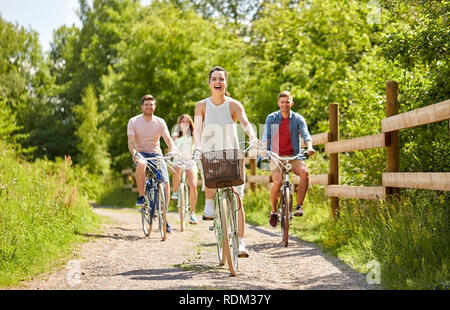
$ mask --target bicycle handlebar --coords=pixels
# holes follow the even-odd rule
[[[282,157],[278,154],[274,152],[267,150],[266,151],[269,156],[276,160],[281,161],[300,160],[305,160],[309,158],[309,156],[307,150],[301,150],[297,155],[289,157]]]
[[[157,168],[156,164],[157,163],[153,161],[162,160],[163,160],[169,163],[169,168],[173,170],[171,166],[173,164],[170,160],[170,158],[173,156],[167,156],[159,155],[151,157],[145,157],[141,155],[143,154],[137,153],[134,156],[139,160],[144,160],[148,168]]]

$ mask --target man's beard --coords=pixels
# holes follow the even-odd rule
[[[143,111],[144,116],[148,116],[149,117],[153,116],[153,112],[155,111],[149,112]]]

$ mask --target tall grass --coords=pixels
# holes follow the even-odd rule
[[[46,270],[59,259],[65,257],[72,251],[75,244],[83,239],[83,234],[99,225],[99,220],[92,211],[89,205],[87,196],[83,194],[82,187],[69,158],[64,160],[60,159],[55,162],[45,160],[29,163],[19,159],[17,155],[6,145],[0,141],[0,268],[0,286],[7,286],[16,284]]]
[[[449,289],[449,268],[450,238],[449,224],[450,218],[450,195],[444,192],[434,191],[403,190],[399,201],[393,199],[379,202],[350,199],[342,199],[340,203],[341,208],[340,217],[336,220],[332,221],[329,205],[329,200],[324,194],[324,188],[314,186],[309,189],[304,205],[305,215],[300,218],[294,218],[290,232],[303,240],[316,243],[324,249],[340,258],[357,270],[364,273],[370,272],[366,263],[372,260],[379,261],[381,269],[381,286],[387,289]],[[269,190],[261,188],[254,193],[247,192],[244,204],[247,222],[267,227],[270,213]]]

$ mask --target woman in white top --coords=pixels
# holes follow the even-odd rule
[[[192,119],[188,114],[184,114],[177,118],[177,124],[174,129],[172,136],[178,151],[178,155],[175,156],[175,159],[182,160],[185,162],[186,175],[187,183],[189,187],[189,196],[191,209],[190,220],[190,224],[197,224],[197,220],[195,214],[195,209],[198,197],[197,186],[197,168],[195,163],[192,159],[193,141],[192,135],[194,128],[194,124]],[[183,167],[178,166],[174,166],[174,171],[172,179],[173,187],[173,194],[171,198],[175,200],[177,199],[177,192]]]
[[[228,149],[239,149],[239,143],[236,124],[238,120],[249,137],[251,142],[258,141],[254,131],[248,120],[243,107],[241,103],[234,99],[230,98],[226,90],[228,82],[228,74],[222,67],[214,67],[209,74],[209,85],[211,92],[211,97],[203,100],[198,103],[195,110],[194,123],[194,152],[204,152]],[[243,241],[245,224],[245,215],[243,207],[238,210],[238,226],[239,246],[238,253],[239,257],[248,257],[248,252]],[[214,195],[217,189],[205,187],[205,192],[206,198],[203,219],[209,220],[214,218]],[[240,201],[242,207],[242,197],[244,192],[243,185],[237,188],[239,195],[236,196]]]

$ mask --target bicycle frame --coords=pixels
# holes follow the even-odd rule
[[[145,161],[146,165],[145,194],[146,203],[150,210],[148,222],[149,226],[149,230],[147,232],[144,226],[144,235],[149,236],[151,232],[153,219],[155,214],[155,210],[157,211],[158,217],[159,228],[162,240],[166,240],[167,235],[166,226],[167,199],[163,180],[160,171],[161,165],[160,160],[165,160],[166,158],[162,156],[148,157],[144,158],[141,154],[138,154],[138,158]],[[144,220],[145,206],[140,210],[143,218],[143,225],[145,225]],[[160,210],[160,200],[163,200],[162,203],[164,210]]]
[[[219,264],[224,265],[227,260],[231,276],[235,276],[238,269],[238,255],[237,251],[238,247],[238,238],[237,215],[238,210],[237,205],[237,200],[235,196],[235,192],[232,187],[227,187],[223,188],[218,188],[215,197],[215,206],[214,229],[216,234],[219,260]],[[230,252],[230,246],[231,246],[234,251]],[[227,207],[223,206],[226,201]],[[229,244],[230,240],[232,244]]]
[[[289,236],[289,223],[292,217],[292,190],[290,180],[289,181],[290,176],[289,176],[292,166],[290,163],[290,160],[304,160],[308,158],[307,152],[305,151],[300,152],[296,156],[288,157],[281,157],[277,154],[268,150],[267,153],[271,159],[273,159],[277,164],[280,171],[282,177],[282,181],[281,192],[278,210],[278,216],[280,220],[282,232],[282,240],[287,248],[288,244]]]
[[[223,188],[217,188],[214,198],[215,203],[214,214],[215,212],[214,221],[214,225],[209,228],[210,230],[214,230],[216,235],[218,256],[220,265],[224,265],[227,261],[231,276],[235,276],[238,268],[238,249],[239,245],[238,241],[237,212],[241,206],[237,207],[237,203],[233,187],[225,187]],[[198,165],[198,166],[203,176],[202,165]],[[229,240],[232,244],[232,254],[230,251],[230,247]],[[228,206],[227,207],[223,206],[225,202]]]
[[[187,215],[190,213],[190,205],[189,188],[186,182],[186,165],[185,161],[179,161],[177,162],[173,162],[171,163],[180,167],[181,167],[182,171],[180,178],[180,182],[177,189],[178,195],[177,207],[180,214],[180,221],[181,231],[184,231],[185,228]]]

